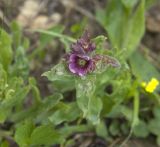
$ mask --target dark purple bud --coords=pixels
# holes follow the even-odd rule
[[[94,63],[102,62],[101,63],[101,64],[113,66],[111,67],[120,67],[120,64],[118,60],[114,58],[107,55],[95,55],[93,58]]]
[[[88,31],[85,31],[81,38],[77,40],[77,42],[71,45],[71,47],[74,53],[83,54],[89,53],[93,51],[94,49],[95,51],[96,46],[93,42],[92,44]]]
[[[70,54],[69,61],[69,69],[71,72],[80,76],[84,76],[88,73],[92,71],[94,68],[94,64],[92,60],[89,56],[77,54]]]

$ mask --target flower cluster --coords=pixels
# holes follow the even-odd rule
[[[107,64],[111,64],[113,66],[119,66],[119,62],[108,56],[98,55],[94,53],[95,49],[96,49],[96,45],[91,40],[88,32],[86,31],[85,31],[81,38],[77,40],[77,42],[72,44],[71,47],[72,50],[71,51],[68,55],[67,57],[68,65],[69,70],[73,73],[79,76],[84,76],[89,73],[95,70],[96,66],[96,63],[101,60],[102,61],[106,62]]]

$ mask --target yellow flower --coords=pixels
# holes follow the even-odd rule
[[[156,89],[159,84],[159,82],[156,78],[152,78],[148,83],[144,82],[141,83],[141,86],[144,87],[147,92],[152,93],[153,93],[155,89]]]

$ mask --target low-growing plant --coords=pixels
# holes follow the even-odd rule
[[[83,32],[79,39],[74,38],[63,34],[63,27],[59,26],[53,28],[49,30],[33,30],[41,34],[41,43],[39,48],[32,52],[32,54],[27,54],[27,48],[29,48],[29,41],[22,34],[21,28],[14,21],[11,25],[11,32],[9,35],[2,27],[0,30],[0,142],[1,146],[6,147],[15,141],[20,147],[37,146],[51,146],[57,144],[63,146],[70,146],[75,143],[71,135],[77,133],[92,131],[110,143],[113,141],[114,137],[122,137],[125,141],[117,146],[123,146],[131,136],[146,138],[153,133],[157,138],[157,143],[160,144],[160,134],[159,130],[160,126],[159,122],[160,120],[160,99],[157,87],[159,83],[158,79],[160,75],[156,68],[136,49],[144,33],[145,23],[145,0],[135,1],[113,0],[108,2],[108,7],[104,10],[97,10],[97,20],[102,26],[108,34],[108,38],[111,43],[111,48],[106,49],[103,45],[107,38],[106,36],[101,35],[94,38],[89,35],[89,30]],[[47,96],[43,97],[38,87],[35,78],[30,76],[30,65],[34,59],[35,55],[43,53],[43,48],[51,41],[56,38],[64,45],[65,54],[55,66],[41,75],[49,80],[50,88],[53,89],[53,93]]]

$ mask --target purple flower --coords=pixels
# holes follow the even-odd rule
[[[80,76],[84,76],[89,73],[95,70],[96,69],[105,69],[106,65],[110,65],[113,67],[118,67],[120,66],[119,62],[115,59],[109,56],[105,55],[100,55],[93,53],[96,47],[94,43],[92,43],[88,32],[86,30],[85,32],[80,39],[78,39],[76,43],[72,44],[71,49],[72,47],[72,51],[68,54],[65,55],[65,58],[68,64],[68,67],[71,72],[75,74]]]
[[[88,31],[85,31],[81,38],[77,40],[77,42],[71,45],[72,51],[74,53],[82,54],[86,54],[91,53],[94,49],[95,51],[96,46],[95,43],[92,43],[89,35]]]
[[[94,69],[94,63],[90,57],[85,55],[75,54],[70,54],[69,61],[69,69],[71,72],[80,76],[83,76],[90,72]]]

